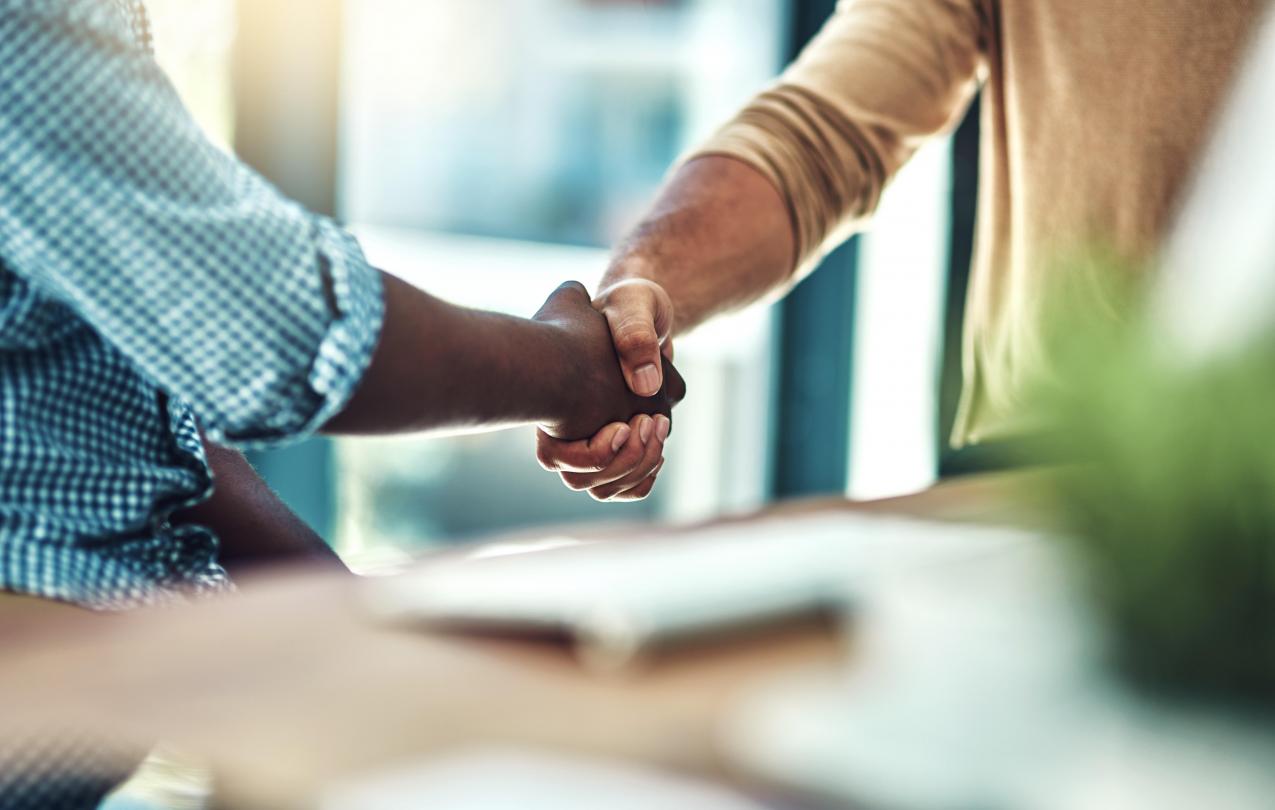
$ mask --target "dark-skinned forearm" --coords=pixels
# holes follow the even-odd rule
[[[324,433],[370,435],[477,427],[492,428],[549,421],[563,413],[562,399],[570,389],[571,358],[555,328],[544,323],[458,307],[433,297],[392,276],[384,275],[385,315],[381,335],[370,366],[345,409],[325,426]]]
[[[337,571],[347,570],[340,559],[324,540],[282,502],[239,452],[205,441],[205,449],[214,482],[214,492],[210,500],[175,515],[174,522],[201,525],[211,529],[219,539],[219,561],[233,577],[238,577],[260,567],[285,564],[317,566]]]
[[[790,215],[782,197],[766,177],[746,163],[729,157],[707,156],[692,160],[679,169],[664,188],[651,212],[622,245],[602,282],[602,289],[626,279],[641,278],[656,282],[669,293],[675,308],[674,333],[686,332],[715,315],[743,307],[786,289],[793,282],[794,242]]]

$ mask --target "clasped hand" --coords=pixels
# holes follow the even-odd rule
[[[613,294],[592,302],[582,284],[570,281],[557,289],[533,319],[560,328],[574,385],[562,404],[560,417],[542,425],[537,437],[537,458],[545,469],[558,473],[570,489],[587,492],[597,500],[638,500],[650,494],[663,463],[663,448],[671,430],[671,410],[685,395],[685,383],[667,357],[661,354],[657,335],[653,356],[635,372],[632,358],[624,353],[634,347],[621,338],[608,305],[617,297]],[[629,289],[620,298],[651,295],[651,290]],[[653,375],[647,365],[659,364],[659,370]],[[634,389],[647,391],[646,396],[634,393]]]

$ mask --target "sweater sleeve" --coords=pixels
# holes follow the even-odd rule
[[[887,183],[923,142],[957,124],[977,88],[993,18],[986,0],[843,0],[821,32],[772,87],[763,92],[690,156],[725,155],[746,162],[765,175],[784,197],[792,222],[796,248],[793,265],[798,273],[813,267],[827,250],[852,232],[873,212]]]

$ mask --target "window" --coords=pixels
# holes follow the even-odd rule
[[[705,135],[775,73],[781,63],[785,4],[776,0],[489,0],[362,0],[347,2],[341,123],[340,212],[357,230],[372,261],[449,300],[528,316],[562,279],[577,278],[592,287],[606,266],[608,246],[633,224],[680,152]],[[646,503],[622,507],[594,505],[536,467],[528,430],[444,438],[337,442],[338,546],[348,556],[380,556],[448,539],[532,524],[651,517],[687,518],[759,504],[764,494],[767,445],[769,314],[760,310],[711,327],[678,344],[678,363],[692,383],[693,396],[675,415],[675,436],[658,492]]]
[[[710,131],[777,72],[795,41],[814,31],[835,4],[828,0],[346,0],[325,0],[322,14],[344,17],[339,35],[340,61],[339,146],[336,173],[338,214],[355,228],[373,261],[450,300],[527,316],[566,277],[596,283],[608,259],[608,247],[635,221],[677,155]],[[691,398],[677,411],[669,459],[654,497],[638,506],[595,505],[536,468],[528,429],[481,435],[337,442],[330,472],[326,444],[253,459],[300,513],[321,528],[331,526],[343,552],[371,559],[430,544],[517,527],[591,520],[700,517],[758,506],[768,494],[772,457],[772,325],[769,311],[758,310],[712,325],[679,343],[678,363],[691,384]],[[922,152],[891,188],[850,272],[856,306],[824,308],[819,317],[853,320],[853,357],[830,351],[810,373],[826,374],[832,362],[852,365],[851,409],[830,416],[849,423],[848,492],[860,498],[916,489],[932,480],[942,428],[936,429],[936,387],[948,221],[949,147],[941,143]],[[231,142],[237,100],[243,113],[242,145],[284,190],[305,200],[311,176],[332,176],[330,153],[297,141],[290,116],[269,116],[283,90],[321,97],[333,90],[328,72],[299,67],[291,50],[266,67],[268,83],[243,74],[266,96],[247,105],[232,97],[231,71],[237,4],[232,0],[151,0],[159,59],[204,127],[223,144]],[[271,35],[248,37],[250,55],[271,44],[293,7],[259,15],[254,5],[239,5],[243,24],[271,26]]]

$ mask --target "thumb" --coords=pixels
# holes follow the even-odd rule
[[[648,397],[657,394],[663,384],[661,345],[671,331],[672,319],[672,304],[666,292],[653,282],[635,280],[624,282],[605,291],[595,303],[606,317],[625,378],[631,390],[639,396]]]

